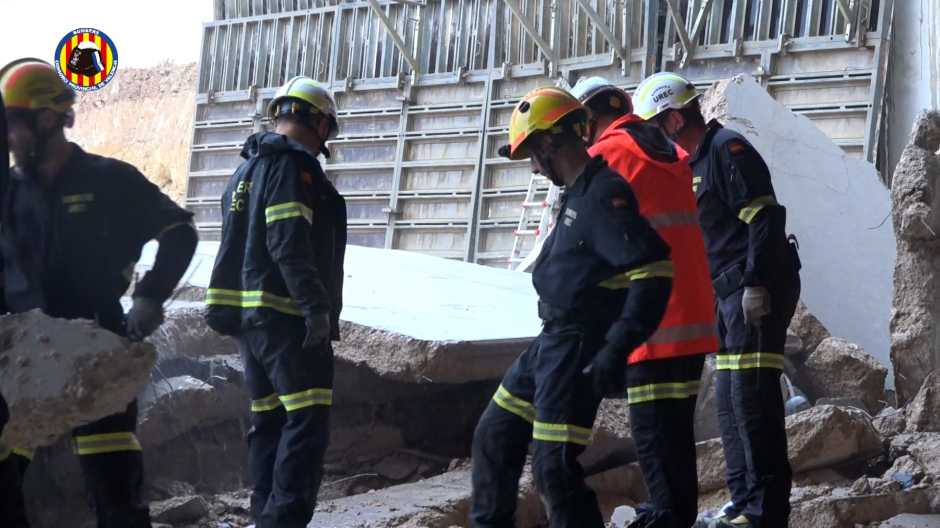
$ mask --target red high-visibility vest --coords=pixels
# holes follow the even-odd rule
[[[692,173],[688,163],[688,153],[678,147],[679,161],[671,164],[652,160],[640,147],[622,126],[630,121],[642,119],[634,114],[630,114],[613,123],[589,150],[591,155],[602,155],[612,169],[617,171],[628,180],[638,200],[640,211],[672,249],[671,258],[674,262],[673,289],[665,315],[658,329],[646,343],[631,353],[628,363],[698,354],[716,352],[718,347],[714,297],[702,232],[698,222],[696,198],[692,186]]]

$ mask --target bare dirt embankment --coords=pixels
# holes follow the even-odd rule
[[[165,193],[178,202],[183,200],[189,150],[191,144],[197,70],[196,64],[164,65],[146,69],[120,69],[111,82],[101,90],[79,94],[75,125],[68,133],[69,138],[90,152],[123,160],[136,166]]]

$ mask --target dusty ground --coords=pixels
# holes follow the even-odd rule
[[[101,90],[80,94],[76,110],[76,124],[68,134],[70,139],[94,154],[114,157],[133,164],[174,200],[181,202],[184,194],[195,104],[196,64],[160,66],[148,69],[120,69],[113,80]]]

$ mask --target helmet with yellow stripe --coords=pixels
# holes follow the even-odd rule
[[[268,107],[268,116],[273,119],[290,114],[323,115],[330,121],[330,132],[324,141],[334,140],[338,134],[337,112],[335,102],[332,94],[328,87],[306,76],[296,76],[283,85],[277,92]]]
[[[500,154],[514,160],[521,160],[530,157],[528,144],[531,137],[540,132],[547,132],[553,134],[572,132],[579,138],[583,135],[590,117],[590,110],[584,106],[573,96],[562,88],[548,86],[535,89],[522,98],[515,108],[511,117],[509,127],[510,146],[500,149]]]
[[[33,58],[24,58],[12,62],[0,69],[0,91],[8,111],[12,112],[23,111],[37,111],[47,109],[61,115],[68,114],[75,103],[75,92],[63,81],[54,67],[44,61]]]
[[[680,110],[701,96],[691,83],[677,74],[669,72],[661,72],[647,78],[637,88],[633,95],[634,113],[646,120],[650,119],[670,109]]]

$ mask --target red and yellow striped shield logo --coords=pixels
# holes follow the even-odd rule
[[[54,63],[59,75],[74,91],[91,91],[99,89],[106,85],[113,77],[118,67],[118,54],[114,43],[105,33],[93,28],[82,28],[72,31],[63,37],[57,48]]]

